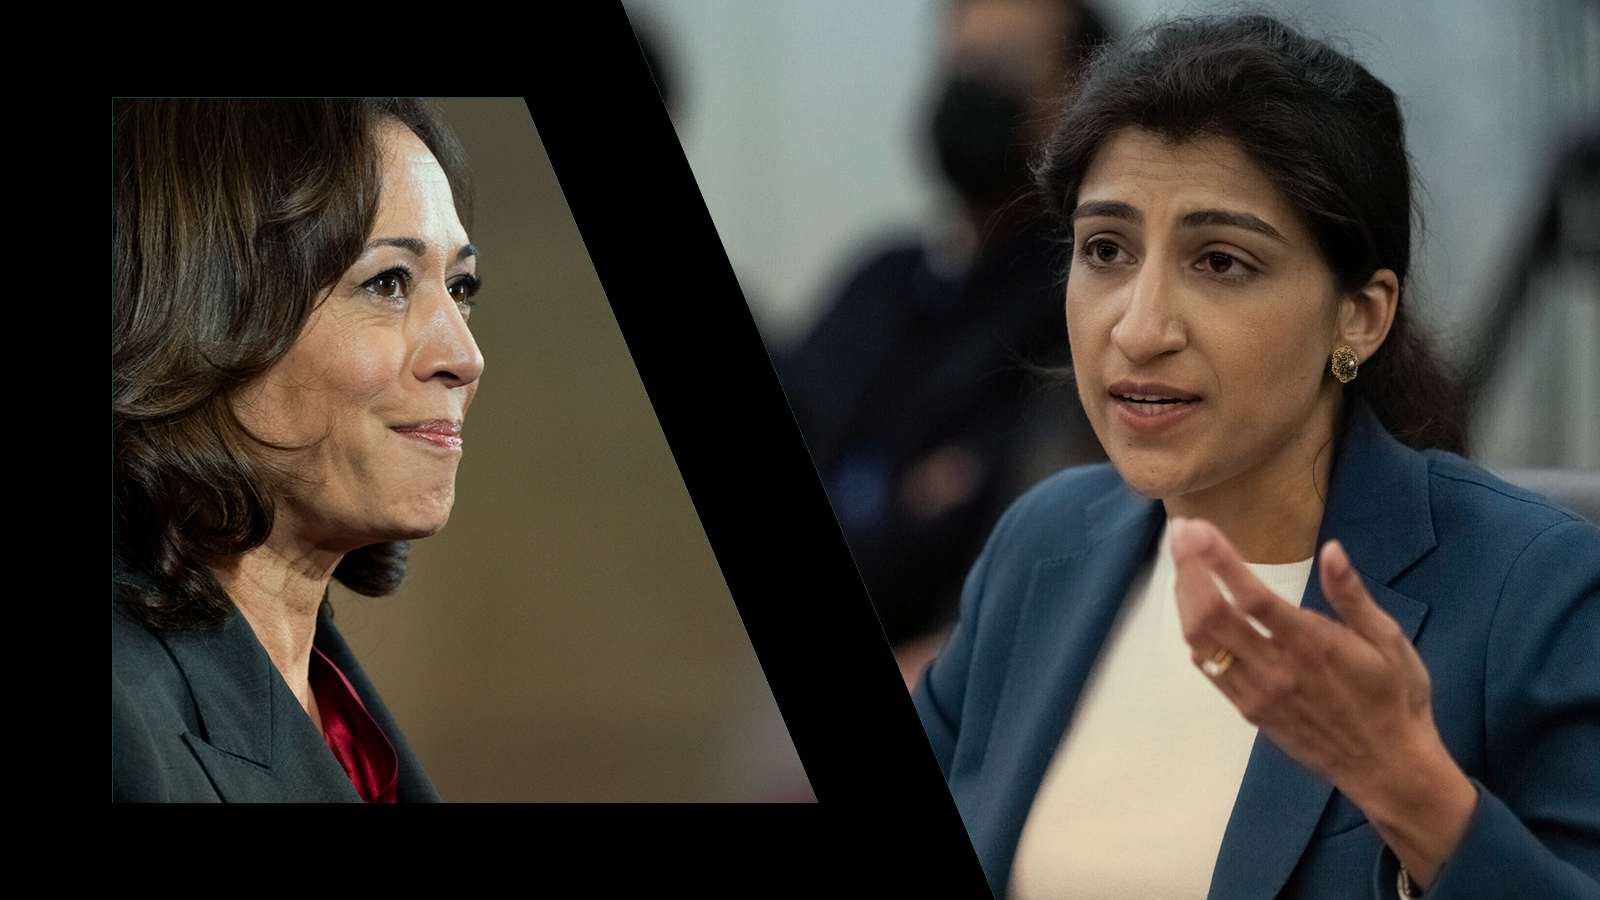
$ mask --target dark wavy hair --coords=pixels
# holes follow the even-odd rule
[[[1236,142],[1305,218],[1342,292],[1357,291],[1380,269],[1394,270],[1402,289],[1386,342],[1361,366],[1360,376],[1345,386],[1346,401],[1363,397],[1389,432],[1412,448],[1465,452],[1468,407],[1461,381],[1431,348],[1408,304],[1413,209],[1412,180],[1400,109],[1393,92],[1357,62],[1265,15],[1184,19],[1146,29],[1097,56],[1083,78],[1060,125],[1035,164],[1035,178],[1051,216],[1066,230],[1084,175],[1096,152],[1116,133],[1129,127],[1148,130],[1176,143],[1208,135]]]
[[[463,151],[444,124],[419,100],[208,100],[118,100],[113,107],[113,546],[115,595],[150,628],[160,631],[197,630],[218,625],[235,607],[208,567],[214,561],[263,544],[274,522],[273,485],[288,476],[268,459],[271,446],[253,437],[235,417],[229,395],[279,360],[295,343],[320,297],[361,255],[377,215],[382,176],[378,127],[387,121],[404,124],[426,144],[447,175],[461,222],[471,228],[472,191]],[[347,553],[333,575],[353,591],[374,597],[396,590],[404,573],[408,544],[390,541]]]

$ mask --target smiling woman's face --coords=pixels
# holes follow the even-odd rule
[[[475,253],[457,216],[445,174],[427,147],[406,127],[392,123],[381,128],[382,188],[374,228],[361,258],[328,290],[289,352],[236,396],[234,406],[241,423],[261,440],[303,448],[292,452],[286,468],[291,478],[277,490],[275,530],[315,547],[340,552],[379,542],[429,536],[445,524],[453,504],[455,472],[462,453],[461,426],[483,368],[483,359],[466,323],[475,286]]]
[[[1111,460],[1128,485],[1147,496],[1179,504],[1298,493],[1311,488],[1318,455],[1330,447],[1340,409],[1339,385],[1328,376],[1330,353],[1338,344],[1340,318],[1348,309],[1309,229],[1270,179],[1230,140],[1206,136],[1175,145],[1149,132],[1128,128],[1101,147],[1085,174],[1073,216],[1073,257],[1065,298],[1075,375],[1084,407]]]

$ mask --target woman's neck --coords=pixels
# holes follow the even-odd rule
[[[1191,498],[1163,501],[1168,517],[1179,516],[1206,520],[1219,527],[1247,563],[1274,564],[1301,562],[1314,556],[1323,510],[1323,502],[1307,503],[1300,497],[1294,501],[1269,504],[1250,503],[1238,498],[1227,498],[1219,503],[1192,502]]]
[[[1162,500],[1168,517],[1178,516],[1209,520],[1224,533],[1246,562],[1262,564],[1299,563],[1315,555],[1331,474],[1342,404],[1336,404],[1324,427],[1313,428],[1270,464],[1213,487]]]
[[[275,535],[262,545],[214,564],[212,570],[267,652],[274,665],[320,731],[321,721],[309,683],[309,668],[319,610],[333,572],[343,555],[289,550]]]

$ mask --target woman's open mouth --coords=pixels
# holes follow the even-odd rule
[[[1176,404],[1188,404],[1196,401],[1166,397],[1142,395],[1114,395],[1121,402],[1126,404],[1133,410],[1142,414],[1151,415],[1157,415],[1167,411],[1171,407]]]
[[[1109,392],[1119,418],[1126,426],[1141,432],[1159,431],[1176,425],[1187,417],[1201,402],[1199,395],[1158,384],[1117,383],[1111,386]]]

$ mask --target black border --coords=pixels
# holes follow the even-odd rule
[[[942,896],[985,896],[990,893],[977,861],[678,140],[621,5],[595,4],[575,23],[535,38],[528,50],[540,89],[527,103],[674,457],[825,815],[828,837],[810,848],[834,853],[836,876],[864,865],[866,880],[911,893],[926,885]]]

